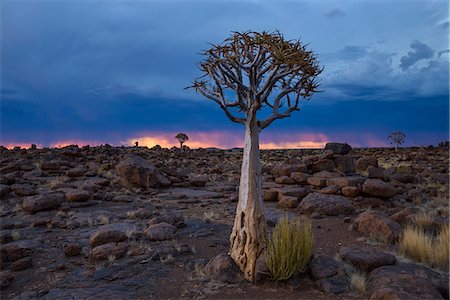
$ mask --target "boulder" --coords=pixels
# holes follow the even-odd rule
[[[12,262],[31,255],[34,251],[35,247],[31,241],[23,240],[18,240],[20,241],[16,241],[2,245],[0,252],[1,252],[1,259],[6,262]]]
[[[412,264],[398,264],[400,265],[385,266],[374,269],[370,274],[368,278],[367,291],[370,299],[448,299],[448,275],[441,275],[425,267]]]
[[[110,242],[108,243],[99,245],[91,249],[90,254],[90,256],[91,260],[96,261],[103,260],[107,260],[111,257],[118,259],[124,256],[128,249],[128,244],[125,242]]]
[[[373,249],[369,249],[354,247],[345,247],[341,249],[339,256],[340,255],[341,260],[354,266],[364,272],[369,272],[376,268],[387,265],[391,265],[395,264],[396,260],[395,256],[386,252]]]
[[[333,186],[328,186],[321,189],[319,192],[323,194],[337,194],[340,190],[339,186],[335,185],[331,185]]]
[[[272,174],[275,176],[273,177],[289,176],[294,172],[307,172],[308,170],[307,166],[304,164],[294,164],[292,165],[279,165],[272,168]]]
[[[292,196],[284,196],[279,200],[278,205],[278,207],[283,208],[294,208],[298,206],[299,202],[298,197]]]
[[[11,190],[11,188],[7,185],[4,184],[0,184],[0,197],[3,197],[9,194]]]
[[[64,252],[65,256],[70,257],[75,256],[81,253],[82,249],[81,245],[80,245],[76,243],[70,243],[64,246]]]
[[[116,224],[110,224],[99,227],[90,235],[89,242],[92,248],[93,247],[111,242],[120,242],[128,240],[127,233],[125,227],[121,228]]]
[[[352,148],[349,144],[345,143],[338,143],[330,142],[325,145],[325,150],[330,150],[335,154],[348,154]]]
[[[21,196],[32,196],[37,194],[36,190],[34,187],[29,184],[13,184],[12,186],[11,184],[11,189],[16,195]]]
[[[312,168],[312,170],[314,173],[322,171],[333,171],[336,166],[333,160],[329,159],[321,159],[323,160],[319,160],[313,163]]]
[[[364,193],[371,196],[385,198],[390,198],[397,194],[397,190],[392,185],[388,183],[378,179],[368,179],[363,183],[362,188],[363,193]]]
[[[292,172],[290,175],[290,176],[294,181],[298,183],[303,184],[307,183],[307,179],[311,177],[311,175],[307,173],[297,172]]]
[[[25,257],[14,261],[11,265],[11,270],[14,271],[20,271],[29,268],[33,265],[31,257]]]
[[[90,194],[88,191],[80,189],[71,189],[67,191],[66,190],[65,195],[66,199],[71,202],[84,202],[90,199]]]
[[[399,237],[402,231],[401,225],[390,218],[385,214],[378,211],[370,210],[362,213],[355,219],[354,224],[356,229],[360,232],[364,234],[368,235],[373,238],[384,242],[391,243],[395,242]]]
[[[313,177],[311,177],[307,179],[307,182],[311,185],[315,187],[325,187],[327,183],[327,179],[325,178]]]
[[[269,190],[263,190],[263,201],[268,201],[273,202],[277,201],[278,193],[277,191],[272,189],[267,189]]]
[[[144,188],[165,187],[170,185],[170,181],[160,173],[158,169],[146,160],[142,158],[137,156],[133,156],[129,155],[124,159],[117,164],[115,168],[115,172],[119,178],[120,183],[126,187],[130,188],[139,187]]]
[[[350,214],[355,210],[351,202],[346,198],[341,196],[335,195],[329,195],[318,193],[310,193],[300,202],[299,209],[304,213],[317,213],[321,215],[333,215]]]
[[[64,195],[60,193],[46,193],[42,194],[25,198],[22,203],[22,208],[26,211],[32,213],[42,211],[55,209],[59,207],[64,201]]]
[[[144,232],[145,236],[151,241],[159,241],[172,239],[177,229],[177,227],[168,223],[164,222],[156,224],[152,225],[151,225],[146,228]]]
[[[203,269],[204,274],[210,279],[221,282],[232,284],[241,282],[243,279],[242,274],[231,257],[225,254],[220,254],[215,257],[209,261]]]
[[[300,200],[304,198],[309,192],[309,189],[305,187],[301,187],[287,186],[288,187],[276,188],[271,188],[276,191],[278,196],[278,201],[279,199],[280,201],[283,196],[294,196],[298,198]]]
[[[347,197],[354,198],[358,196],[359,195],[359,191],[358,187],[354,186],[343,186],[341,190],[342,195],[346,196]]]
[[[360,174],[365,177],[370,178],[385,179],[384,171],[386,171],[383,168],[371,166],[368,166],[366,170],[361,172]]]
[[[317,256],[315,255],[312,260],[310,264],[310,272],[313,279],[317,280],[334,276],[341,272],[344,268],[344,265],[340,262],[331,257],[322,255]]]
[[[365,182],[366,178],[359,176],[348,176],[344,177],[339,177],[334,180],[334,183],[342,188],[346,186],[357,186]]]
[[[280,184],[294,184],[296,183],[291,177],[287,176],[282,176],[280,177],[279,177],[275,179],[275,183]]]
[[[323,291],[326,293],[336,294],[340,294],[346,292],[348,288],[349,284],[349,282],[347,278],[346,277],[337,275],[337,276],[330,277],[321,279],[315,281],[316,286],[317,286]]]
[[[355,158],[350,156],[337,156],[334,158],[335,166],[336,164],[336,169],[345,174],[351,174],[355,172]]]
[[[363,173],[369,166],[378,167],[378,159],[375,157],[360,157],[357,161],[356,159],[355,168],[355,169],[358,174],[363,175]]]

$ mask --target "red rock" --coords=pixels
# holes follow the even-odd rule
[[[335,195],[327,195],[319,193],[310,193],[300,202],[299,209],[304,213],[317,213],[321,215],[334,215],[349,214],[353,212],[354,208],[351,203],[347,198],[341,196]]]
[[[115,259],[118,259],[124,256],[128,248],[128,244],[125,242],[110,242],[108,243],[99,245],[91,249],[90,254],[90,258],[95,261],[102,260],[108,260],[110,256],[111,257],[115,257]]]
[[[298,198],[293,196],[283,196],[278,203],[278,206],[281,208],[294,208],[298,206],[299,202]]]
[[[163,222],[164,223],[160,223],[152,225],[151,225],[145,229],[144,233],[147,238],[151,241],[155,241],[166,240],[172,239],[177,229],[177,227],[173,225]]]
[[[368,235],[373,238],[381,241],[390,243],[395,242],[398,238],[402,231],[401,225],[390,218],[385,214],[377,211],[370,210],[362,213],[355,219],[354,223],[357,230],[362,233]]]
[[[325,187],[326,185],[327,180],[325,178],[311,177],[307,179],[307,182],[311,185],[317,187]]]
[[[386,198],[390,198],[397,194],[397,190],[390,184],[378,179],[367,179],[362,186],[362,192],[371,196]]]
[[[291,178],[287,176],[282,176],[280,177],[279,177],[275,179],[275,183],[280,184],[295,184],[296,182]]]
[[[292,172],[290,175],[291,178],[294,179],[295,182],[300,183],[302,184],[307,183],[307,179],[313,176],[307,173],[297,172]]]
[[[358,196],[359,194],[359,189],[355,186],[344,186],[343,188],[342,186],[341,192],[344,196],[354,198]]]
[[[225,254],[219,254],[208,262],[208,263],[203,270],[206,276],[213,280],[221,282],[230,283],[228,284],[238,283],[243,281],[242,274],[231,257]]]

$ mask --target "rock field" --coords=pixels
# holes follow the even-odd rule
[[[255,285],[243,281],[236,267],[226,254],[237,200],[242,149],[221,150],[213,149],[169,149],[138,147],[66,147],[59,149],[0,149],[1,276],[1,299],[190,299],[194,298],[323,299],[449,299],[448,273],[419,264],[400,255],[397,242],[405,225],[414,221],[416,216],[426,211],[432,218],[429,227],[431,231],[448,225],[449,153],[447,147],[403,148],[396,151],[386,148],[354,149],[342,144],[329,144],[326,149],[282,150],[261,150],[265,215],[270,229],[283,214],[312,219],[315,240],[314,254],[307,272],[285,282],[273,282],[262,274]],[[367,273],[367,288],[364,294],[358,293],[349,282],[355,271]]]

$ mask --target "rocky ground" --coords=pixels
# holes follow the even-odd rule
[[[261,151],[266,220],[271,229],[282,214],[312,219],[315,241],[314,256],[306,273],[285,282],[274,282],[260,274],[258,284],[244,282],[226,255],[237,198],[242,150],[221,150],[209,149],[187,150],[154,148],[70,147],[59,149],[0,149],[1,267],[0,275],[2,299],[174,299],[182,298],[335,299],[434,299],[449,298],[448,274],[411,261],[399,255],[396,243],[404,225],[414,221],[416,216],[426,211],[431,216],[430,231],[448,225],[449,154],[447,147],[394,149],[351,149],[342,144],[330,146],[328,150],[279,150]],[[366,289],[359,292],[350,281],[355,272],[365,273],[368,279]]]

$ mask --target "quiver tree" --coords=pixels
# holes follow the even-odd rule
[[[183,143],[189,140],[188,136],[186,134],[182,133],[178,133],[175,137],[180,143],[180,149],[182,149],[183,145]]]
[[[292,112],[299,110],[300,101],[309,99],[318,88],[317,77],[322,71],[314,53],[299,41],[287,41],[281,33],[235,32],[221,44],[216,45],[212,44],[210,49],[203,52],[204,58],[200,63],[199,67],[203,75],[195,81],[191,87],[204,96],[217,103],[231,121],[243,124],[245,128],[245,140],[239,191],[239,197],[234,225],[230,238],[230,254],[248,281],[254,282],[256,260],[265,251],[266,237],[266,224],[263,210],[259,142],[259,133],[277,119],[289,117]],[[266,116],[260,119],[261,115]]]
[[[398,146],[405,142],[406,136],[403,132],[399,131],[395,131],[397,132],[393,132],[388,136],[388,140],[390,140],[390,143],[395,146],[395,150],[397,153]]]

